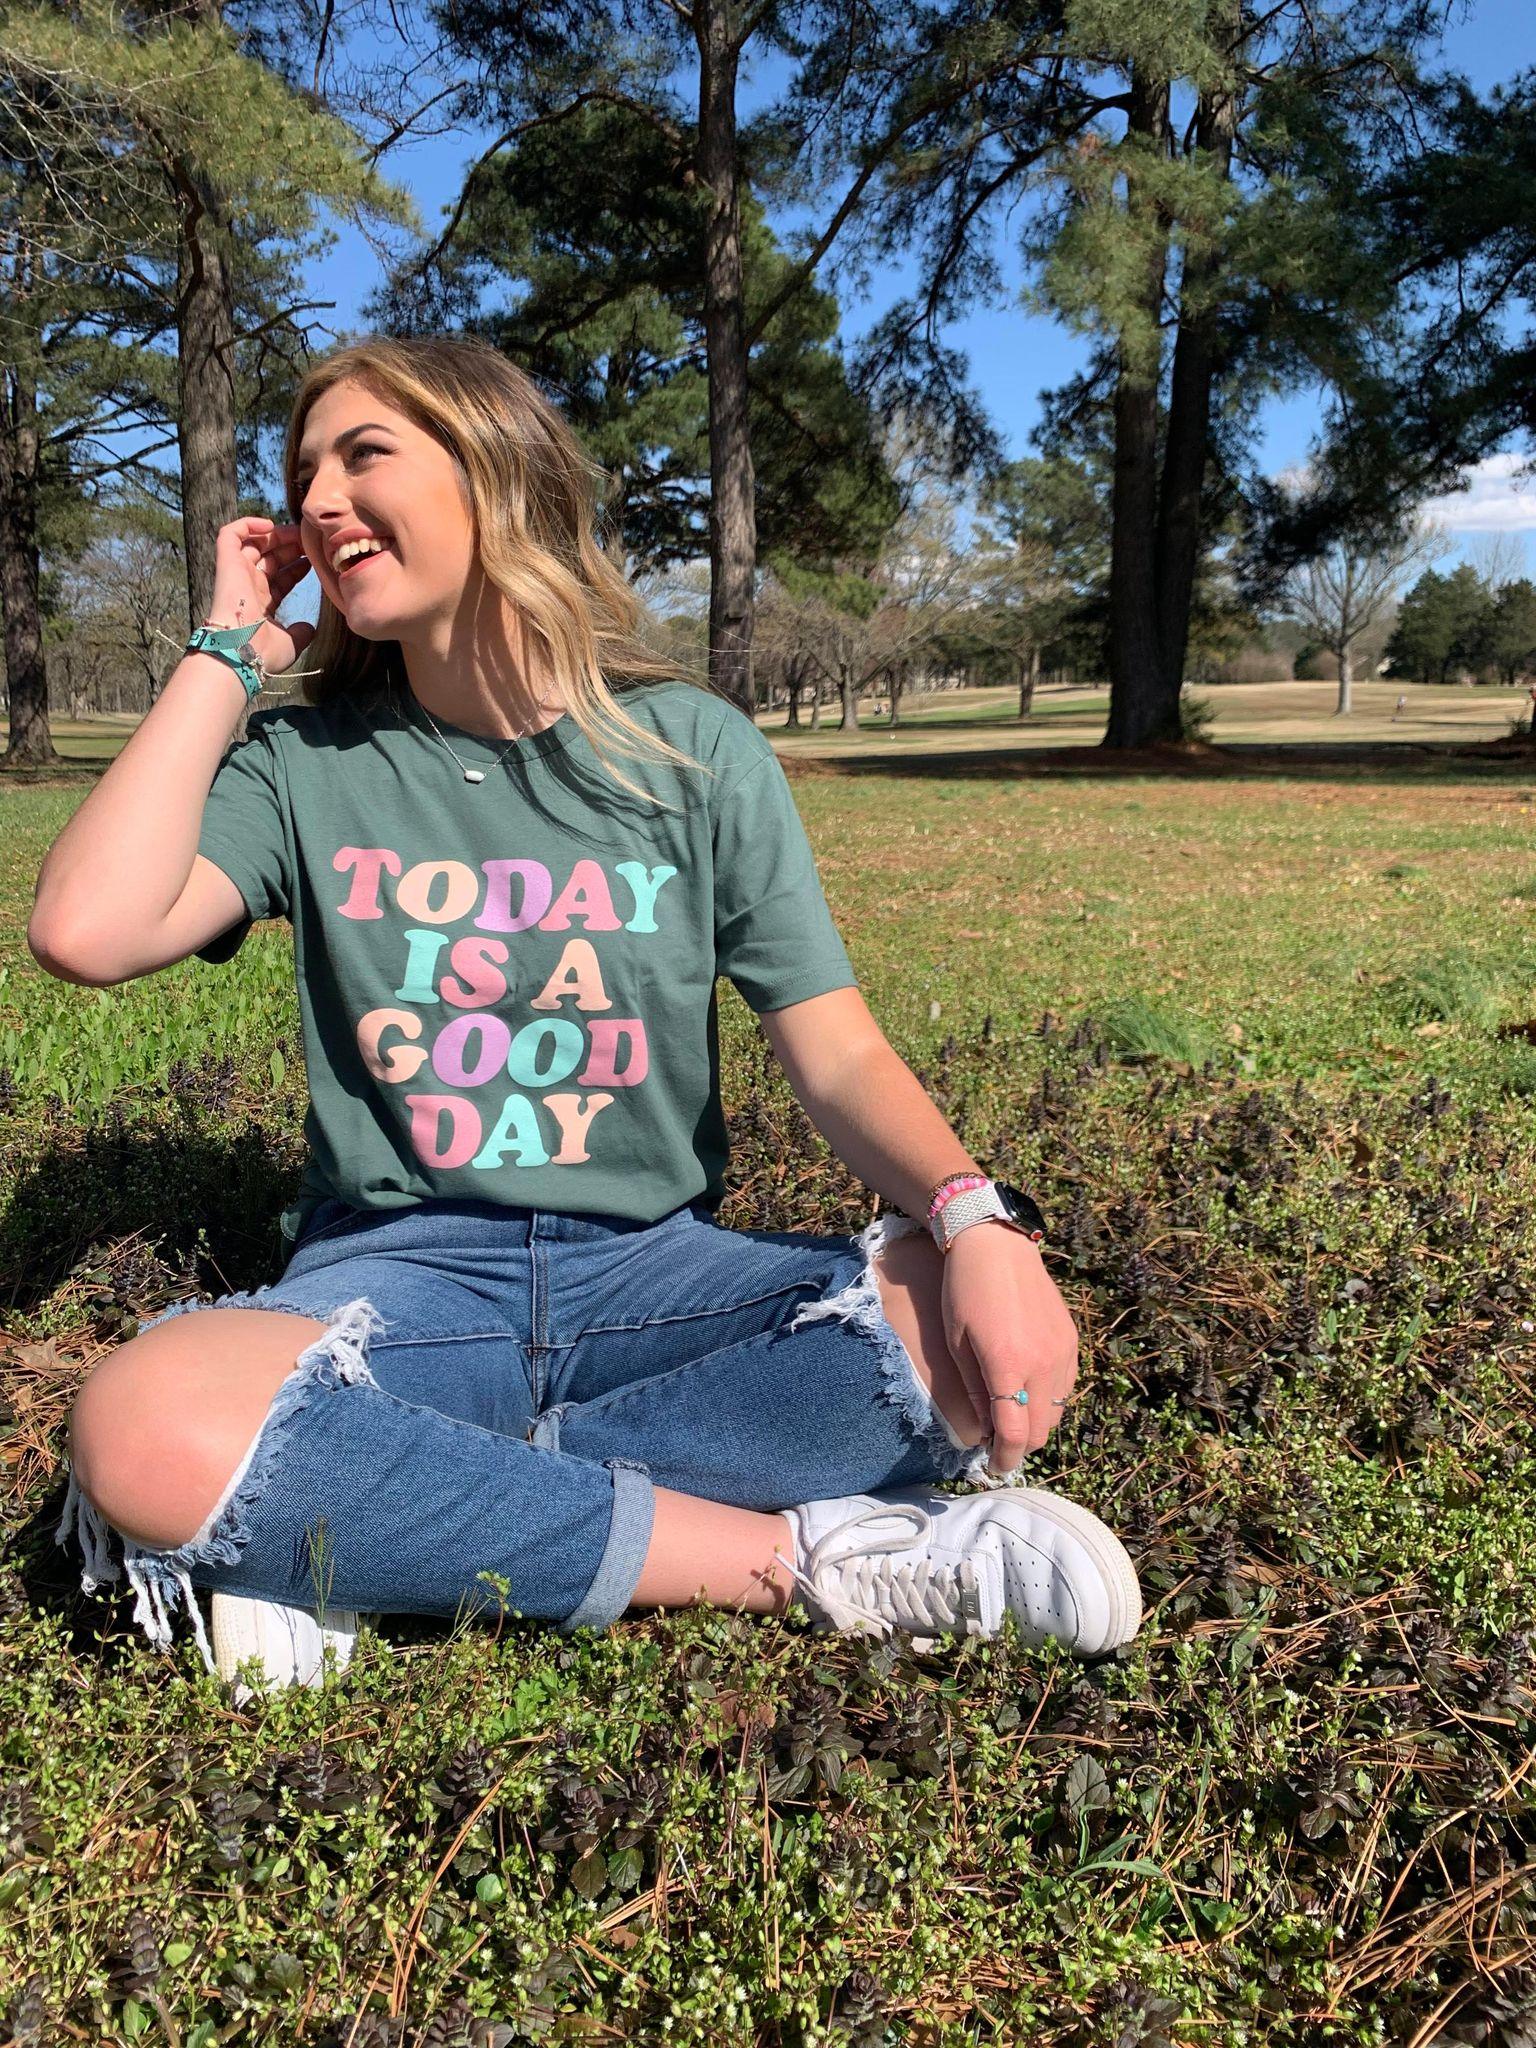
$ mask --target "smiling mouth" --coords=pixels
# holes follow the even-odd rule
[[[389,547],[387,543],[375,549],[369,549],[353,555],[338,564],[333,564],[333,571],[340,582],[364,565],[381,558],[389,553]]]

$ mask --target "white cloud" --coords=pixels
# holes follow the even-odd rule
[[[1530,458],[1514,453],[1501,453],[1485,459],[1466,472],[1466,489],[1429,500],[1423,513],[1457,533],[1521,533],[1536,530],[1536,477],[1521,474],[1527,467]]]

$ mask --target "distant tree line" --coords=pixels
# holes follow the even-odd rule
[[[1386,651],[1390,675],[1418,683],[1484,682],[1513,686],[1536,675],[1536,585],[1524,577],[1493,586],[1466,563],[1446,574],[1427,570],[1403,598]]]

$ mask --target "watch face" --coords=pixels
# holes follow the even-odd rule
[[[1001,1182],[993,1183],[1010,1220],[1033,1235],[1037,1233],[1043,1237],[1045,1233],[1045,1220],[1042,1213],[1030,1197],[1021,1190]]]

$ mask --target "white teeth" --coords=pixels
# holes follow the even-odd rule
[[[388,543],[375,539],[363,539],[348,542],[339,547],[332,555],[333,566],[338,568],[345,562],[365,553],[382,552]]]

